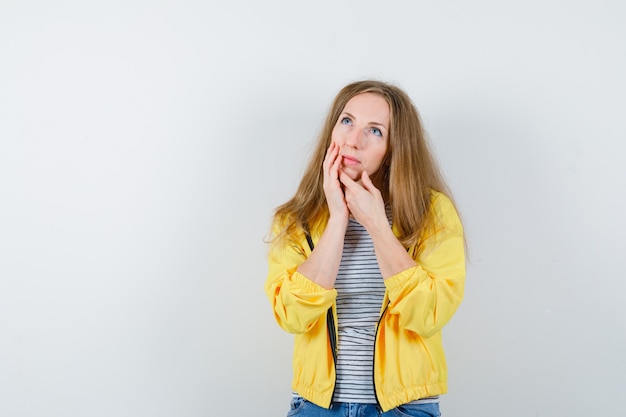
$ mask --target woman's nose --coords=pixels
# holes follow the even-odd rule
[[[354,129],[350,132],[349,132],[346,138],[346,145],[350,147],[357,148],[359,148],[362,140],[363,132],[359,129]]]

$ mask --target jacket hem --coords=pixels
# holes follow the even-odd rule
[[[379,401],[382,411],[385,412],[404,404],[426,397],[445,394],[447,391],[447,383],[442,382],[432,384],[416,386],[402,389],[401,391],[390,393],[379,393]]]
[[[324,408],[329,409],[331,405],[332,393],[333,389],[332,387],[327,390],[320,392],[310,387],[307,387],[302,384],[293,383],[292,389],[296,392],[303,398],[308,401],[316,405]]]

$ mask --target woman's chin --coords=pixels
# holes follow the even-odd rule
[[[342,172],[349,176],[352,180],[356,182],[361,180],[362,172],[364,171],[360,170],[354,169],[348,166],[344,166],[343,168],[342,166]]]

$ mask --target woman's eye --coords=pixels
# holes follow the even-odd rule
[[[370,132],[376,136],[382,136],[382,132],[379,128],[373,127],[369,129]]]
[[[340,120],[341,124],[347,125],[350,125],[352,123],[351,119],[347,117],[344,117]]]

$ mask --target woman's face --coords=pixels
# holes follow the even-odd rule
[[[371,176],[377,172],[380,167],[389,147],[389,134],[390,112],[389,105],[382,96],[372,93],[363,93],[350,98],[339,117],[332,132],[331,140],[340,147],[341,168],[347,175],[355,181],[359,181],[364,170]]]

